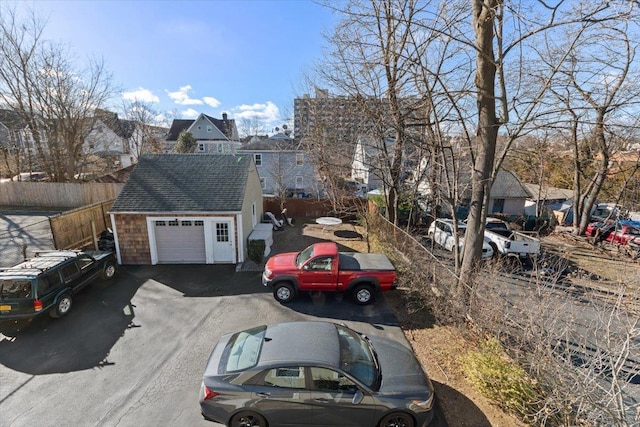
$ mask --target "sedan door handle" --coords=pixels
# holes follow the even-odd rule
[[[266,398],[270,396],[270,393],[264,392],[256,392],[257,396],[261,397]]]
[[[329,403],[330,401],[329,399],[325,398],[318,398],[314,399],[316,402],[323,403]]]

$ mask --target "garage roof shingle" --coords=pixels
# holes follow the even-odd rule
[[[191,154],[145,154],[139,160],[123,189],[116,199],[110,211],[114,213],[123,212],[202,212],[241,211],[251,163],[251,156]]]

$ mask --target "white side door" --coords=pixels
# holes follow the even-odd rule
[[[231,219],[215,220],[212,224],[212,239],[214,263],[233,263],[236,261],[235,252],[235,244],[233,224],[233,220]]]

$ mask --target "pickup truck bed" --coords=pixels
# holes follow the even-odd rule
[[[394,267],[389,260],[384,254],[355,253],[339,252],[339,271],[359,271],[364,270],[375,271],[394,270]]]

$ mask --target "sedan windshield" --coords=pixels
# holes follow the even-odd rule
[[[377,362],[376,356],[368,342],[362,337],[354,331],[347,328],[336,325],[338,333],[340,346],[340,365],[343,370],[359,380],[370,388],[375,389],[379,386],[380,378],[379,366]]]
[[[301,268],[303,264],[313,256],[313,246],[311,245],[298,254],[296,258],[296,267]]]

